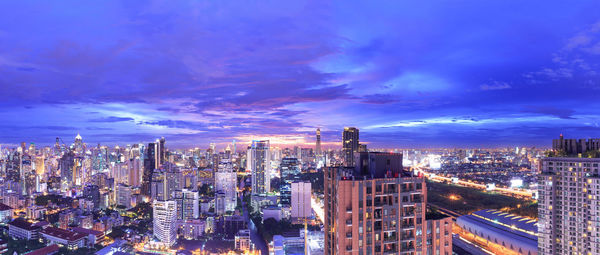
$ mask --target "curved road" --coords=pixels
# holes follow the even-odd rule
[[[255,225],[251,219],[250,220],[249,214],[246,203],[243,200],[244,192],[241,192],[240,196],[237,198],[242,201],[242,205],[244,217],[247,223],[248,227],[250,231],[250,237],[252,242],[255,246],[260,251],[262,255],[268,255],[268,247],[265,241],[260,235]],[[240,184],[240,190],[244,190],[244,183],[243,178]]]

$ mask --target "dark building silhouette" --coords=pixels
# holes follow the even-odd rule
[[[352,127],[345,127],[342,135],[343,139],[343,144],[342,148],[344,157],[344,166],[350,167],[354,167],[354,153],[358,152],[359,148],[359,129]]]

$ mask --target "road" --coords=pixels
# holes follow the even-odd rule
[[[526,189],[516,189],[496,187],[494,191],[514,196],[525,197],[531,199],[533,195],[533,191]],[[428,172],[424,169],[419,167],[414,167],[420,171],[429,179],[437,181],[443,181],[452,182],[452,179],[448,177],[439,176]],[[487,185],[475,183],[462,180],[457,181],[452,183],[462,186],[475,188],[485,190]]]
[[[470,242],[462,238],[457,234],[453,234],[452,239],[453,249],[453,253],[455,253],[459,255],[487,255],[494,254],[482,248],[477,246]]]
[[[443,208],[430,202],[426,204],[431,207],[435,207],[438,211],[439,212],[452,218],[454,222],[455,221],[457,220],[455,219],[461,216],[461,214],[445,208]]]
[[[319,204],[315,198],[315,194],[311,195],[311,206],[317,217],[323,224],[324,222],[324,208]]]
[[[265,241],[260,235],[255,225],[251,219],[249,217],[249,213],[246,206],[245,202],[242,201],[242,205],[244,213],[244,216],[247,222],[250,233],[251,240],[257,249],[261,251],[261,254],[266,255],[268,254],[268,247]]]
[[[243,214],[247,223],[248,227],[250,231],[250,237],[253,244],[255,245],[256,249],[260,250],[261,254],[266,255],[268,255],[268,247],[265,241],[259,233],[254,223],[250,218],[250,215],[248,211],[247,206],[243,199],[244,195],[244,192],[241,192],[238,198],[242,201]],[[244,190],[244,183],[246,183],[242,180],[240,184],[240,190]]]

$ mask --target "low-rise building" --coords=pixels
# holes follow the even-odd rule
[[[268,206],[263,208],[262,210],[263,216],[263,221],[268,219],[271,218],[275,219],[276,221],[280,221],[282,218],[282,211],[280,207],[272,205],[273,206]]]
[[[202,237],[205,231],[206,223],[206,221],[201,219],[195,219],[193,220],[180,221],[179,224],[179,228],[185,239],[192,240]]]
[[[85,234],[58,228],[54,227],[48,227],[40,231],[40,233],[45,240],[50,244],[58,244],[67,247],[67,249],[72,250],[80,248],[85,247],[87,234]]]
[[[12,220],[13,212],[13,208],[3,203],[0,203],[0,222],[4,223],[8,222]]]
[[[57,244],[53,244],[42,248],[25,253],[23,254],[26,255],[49,255],[58,254],[60,248],[59,247]]]
[[[253,248],[250,236],[250,230],[248,229],[243,229],[238,231],[238,232],[235,236],[235,248],[236,250],[245,251],[249,251],[253,249]]]
[[[88,247],[92,247],[96,244],[100,244],[104,239],[105,236],[103,232],[85,228],[77,227],[73,227],[70,229],[74,232],[87,235],[85,245]]]
[[[9,230],[9,236],[15,239],[24,239],[29,240],[38,238],[41,227],[35,225],[35,224],[28,222],[21,218],[17,218],[8,224]]]
[[[532,219],[526,218],[492,209],[487,209],[475,212],[470,215],[461,216],[457,218],[456,223],[460,228],[460,234],[468,240],[478,244],[497,254],[517,254],[538,255],[537,221]]]
[[[47,208],[42,206],[33,205],[28,207],[27,206],[26,214],[28,219],[38,220],[39,219],[44,219],[48,209]]]

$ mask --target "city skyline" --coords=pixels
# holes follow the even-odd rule
[[[356,126],[373,147],[466,147],[551,146],[546,142],[561,133],[569,137],[593,137],[600,129],[595,97],[598,93],[598,59],[600,55],[600,20],[596,13],[600,3],[589,1],[566,3],[531,2],[516,4],[507,2],[415,3],[383,2],[377,5],[344,2],[320,3],[315,2],[253,3],[159,2],[119,3],[112,1],[93,3],[82,2],[40,3],[18,1],[0,3],[4,11],[0,19],[0,88],[0,144],[17,144],[21,142],[52,143],[54,137],[70,137],[79,132],[91,143],[109,144],[147,142],[165,135],[173,147],[195,147],[213,142],[248,141],[255,139],[281,140],[283,144],[303,143],[314,144],[314,130],[321,128],[323,145],[337,141],[343,126]]]

